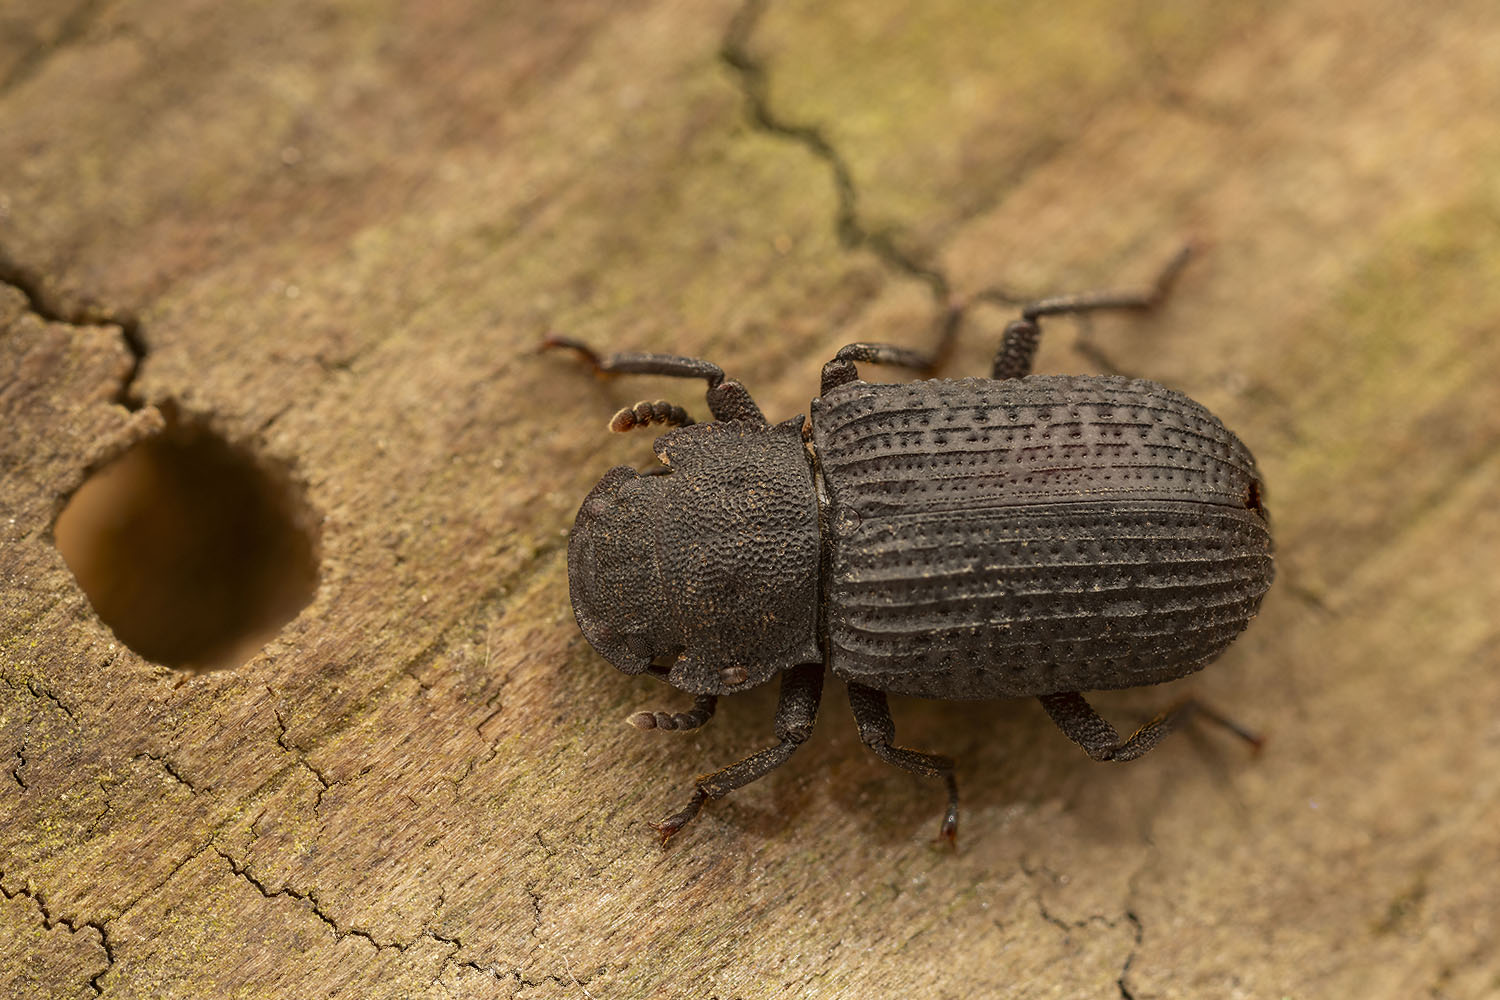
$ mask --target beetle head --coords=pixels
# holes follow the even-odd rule
[[[660,575],[656,568],[655,540],[651,512],[654,505],[650,479],[625,466],[611,469],[585,499],[577,515],[569,544],[570,593],[578,624],[593,648],[622,671],[633,674],[645,671],[655,657],[669,652],[670,640],[657,621],[662,596]]]
[[[821,660],[816,640],[819,526],[810,470],[797,419],[772,427],[744,422],[711,422],[678,429],[656,440],[656,452],[670,472],[644,476],[627,467],[612,468],[588,495],[579,510],[569,544],[570,593],[577,621],[586,638],[600,654],[625,673],[662,672],[674,687],[697,693],[724,693],[757,685],[789,666]]]

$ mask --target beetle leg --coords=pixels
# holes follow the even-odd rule
[[[685,713],[673,713],[662,711],[641,711],[630,716],[627,720],[631,725],[641,729],[657,729],[679,731],[699,728],[708,722],[714,715],[718,699],[716,695],[705,694],[696,696],[693,709]]]
[[[893,765],[926,777],[942,777],[946,783],[949,803],[938,835],[950,843],[956,843],[958,795],[953,760],[949,757],[921,752],[892,744],[895,731],[884,692],[851,681],[848,685],[849,697],[862,742],[882,759]]]
[[[1002,380],[1023,377],[1031,372],[1040,336],[1039,326],[1029,318],[1010,322],[1005,328],[1001,344],[992,363],[992,378]]]
[[[1132,309],[1141,310],[1153,308],[1164,300],[1192,255],[1193,248],[1190,244],[1182,247],[1159,272],[1151,286],[1145,289],[1096,291],[1046,298],[1025,305],[1022,310],[1023,319],[1032,320],[1049,315],[1073,314],[1112,309]]]
[[[823,368],[822,393],[859,378],[859,371],[855,366],[855,360],[870,364],[893,364],[923,375],[932,375],[947,355],[954,331],[959,327],[959,312],[953,310],[945,314],[944,331],[938,350],[931,355],[889,343],[846,343]]]
[[[1040,333],[1037,321],[1040,317],[1117,309],[1146,310],[1155,307],[1166,297],[1191,256],[1192,245],[1181,248],[1160,272],[1150,287],[1144,289],[1095,291],[1036,300],[1022,307],[1022,318],[1007,325],[992,365],[992,377],[996,379],[1021,378],[1031,371]],[[994,297],[982,292],[975,296],[975,301]]]
[[[706,395],[710,411],[717,420],[724,421],[736,420],[757,423],[763,425],[767,422],[762,412],[742,383],[736,380],[727,380],[719,384],[710,387]]]
[[[810,735],[815,721],[823,684],[823,667],[821,663],[797,666],[783,674],[775,722],[775,731],[778,743],[697,780],[694,794],[685,808],[654,826],[664,844],[697,815],[706,800],[720,798],[737,788],[761,778],[787,761],[793,753]]]
[[[704,378],[708,384],[707,401],[711,412],[717,420],[746,420],[764,424],[766,419],[744,386],[736,380],[726,380],[723,370],[717,365],[707,361],[682,356],[637,352],[624,352],[602,357],[584,342],[556,335],[549,335],[543,339],[540,349],[564,348],[573,351],[598,375],[637,374],[684,378]]]
[[[955,341],[964,314],[964,306],[955,304],[939,315],[937,346],[930,354],[908,348],[882,343],[857,343],[846,345],[837,352],[834,359],[826,363],[822,371],[821,393],[826,393],[837,386],[858,379],[855,362],[893,365],[910,369],[922,375],[931,375],[947,358]]]
[[[932,357],[918,351],[890,344],[861,342],[846,345],[838,350],[834,358],[824,366],[822,376],[822,391],[826,393],[830,388],[858,378],[854,362],[893,365],[924,373],[931,371],[934,366]]]
[[[1092,759],[1102,761],[1127,761],[1137,758],[1153,748],[1176,727],[1196,714],[1234,733],[1258,751],[1263,743],[1263,738],[1191,697],[1179,702],[1144,725],[1126,740],[1120,741],[1117,731],[1093,710],[1080,693],[1042,695],[1039,699],[1051,718],[1068,738],[1083,748]]]

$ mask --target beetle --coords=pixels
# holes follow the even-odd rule
[[[1193,699],[1177,703],[1124,740],[1085,700],[1083,692],[1156,684],[1189,675],[1217,658],[1257,613],[1274,577],[1273,547],[1261,476],[1247,447],[1202,405],[1155,382],[1112,376],[1030,375],[1044,316],[1151,307],[1161,299],[1188,255],[1183,251],[1148,290],[1083,293],[1031,302],[1005,329],[988,379],[931,379],[901,384],[865,382],[856,364],[889,364],[931,373],[934,357],[889,344],[851,343],[826,364],[810,416],[769,423],[745,387],[708,361],[672,355],[621,352],[605,358],[580,341],[551,334],[542,347],[571,349],[600,375],[636,374],[705,379],[712,422],[697,423],[675,404],[643,402],[614,414],[611,430],[666,426],[653,448],[661,465],[643,473],[624,465],[608,471],[581,504],[568,545],[569,589],[577,623],[594,650],[626,674],[650,673],[696,698],[691,712],[639,712],[629,720],[640,728],[693,729],[712,718],[719,698],[781,677],[773,745],[698,779],[686,807],[654,826],[664,844],[713,800],[785,764],[813,729],[826,669],[844,680],[862,743],[891,765],[945,782],[948,797],[939,837],[956,837],[958,797],[952,758],[896,745],[887,693],[946,700],[1036,696],[1059,729],[1096,761],[1134,760],[1194,712],[1259,746],[1259,737]]]

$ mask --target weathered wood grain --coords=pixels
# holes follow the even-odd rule
[[[1023,3],[484,3],[220,4],[197,0],[16,0],[0,16],[0,992],[16,997],[1395,997],[1499,994],[1500,625],[1500,410],[1491,381],[1500,361],[1500,14],[1491,3]],[[564,534],[579,499],[609,464],[650,461],[647,439],[603,433],[615,407],[661,395],[703,413],[697,386],[640,379],[603,383],[532,347],[550,329],[605,344],[709,356],[747,383],[770,415],[804,413],[822,361],[850,340],[927,343],[945,300],[999,285],[1021,297],[1145,279],[1187,237],[1205,248],[1156,315],[1048,324],[1040,370],[1148,375],[1200,398],[1252,446],[1267,475],[1281,574],[1256,623],[1224,660],[1190,682],[1096,699],[1122,721],[1193,690],[1271,734],[1259,760],[1208,732],[1178,738],[1127,768],[1092,764],[1029,703],[896,705],[902,740],[958,756],[965,813],[956,857],[928,847],[942,794],[863,752],[834,684],[818,734],[784,771],[713,806],[663,854],[645,824],[680,806],[694,775],[767,742],[773,691],[732,699],[703,731],[644,735],[621,722],[633,710],[688,701],[611,671],[578,636],[567,605]],[[321,585],[298,618],[240,667],[192,675],[143,662],[99,621],[52,543],[52,523],[85,475],[159,427],[168,400],[266,461],[288,465],[320,520]],[[948,373],[981,373],[1009,311],[973,307]]]

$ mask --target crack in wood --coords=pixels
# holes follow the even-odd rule
[[[518,990],[550,982],[562,986],[575,985],[583,990],[594,977],[580,978],[567,969],[564,974],[548,974],[534,979],[526,977],[520,969],[506,969],[482,965],[472,960],[454,961],[464,946],[461,936],[448,936],[427,927],[410,941],[397,940],[381,941],[371,932],[362,928],[342,926],[317,898],[315,890],[300,891],[284,881],[279,889],[273,891],[244,864],[215,844],[212,849],[225,863],[233,874],[245,880],[266,899],[286,897],[304,904],[309,911],[332,931],[337,941],[347,937],[359,938],[369,944],[377,951],[392,950],[403,953],[414,947],[424,938],[443,944],[451,949],[431,982],[436,983],[449,966],[471,969],[499,981],[511,979],[516,982]],[[542,917],[542,896],[534,887],[528,887],[533,913],[532,938],[538,935]],[[607,971],[602,965],[594,975]]]
[[[404,667],[395,670],[373,688],[367,697],[353,707],[321,734],[313,747],[305,750],[290,742],[283,717],[274,709],[281,732],[277,741],[279,747],[300,756],[266,778],[262,783],[242,798],[241,809],[231,811],[209,831],[207,838],[178,863],[161,879],[126,901],[112,919],[117,919],[160,890],[184,867],[209,850],[217,850],[213,841],[226,829],[238,821],[238,816],[256,802],[265,799],[281,788],[295,769],[306,769],[330,788],[334,783],[305,760],[305,755],[349,729],[400,680],[409,679]],[[427,662],[445,645],[442,639],[413,655],[412,660]],[[0,681],[17,690],[27,690],[39,699],[48,694],[0,674]],[[502,603],[507,595],[494,590],[485,596],[486,602]],[[52,696],[58,707],[73,718],[72,713]],[[529,560],[525,568],[531,568],[537,560]],[[268,691],[275,699],[276,693],[268,687]],[[315,807],[321,802],[321,791]],[[553,547],[543,546],[549,553]]]
[[[131,362],[113,398],[116,403],[131,411],[140,410],[144,402],[134,392],[134,383],[148,353],[148,347],[138,318],[130,312],[100,307],[92,304],[71,304],[60,301],[46,288],[46,284],[36,272],[17,263],[4,248],[0,246],[0,282],[17,290],[26,300],[28,310],[43,321],[77,327],[116,326]]]
[[[1125,917],[1132,925],[1134,929],[1134,943],[1122,966],[1116,981],[1122,1000],[1136,1000],[1135,994],[1129,988],[1126,981],[1129,972],[1143,941],[1144,935],[1144,925],[1136,913],[1132,910],[1126,910]]]
[[[954,299],[951,280],[940,266],[924,262],[899,246],[893,228],[876,228],[865,221],[861,212],[859,191],[848,160],[820,127],[790,121],[772,109],[769,96],[769,75],[765,62],[750,53],[749,42],[768,0],[747,0],[732,19],[720,49],[720,59],[735,72],[751,123],[760,131],[799,144],[828,166],[836,191],[835,231],[841,247],[868,250],[890,269],[927,286],[938,309],[937,323],[947,337],[957,331],[942,329],[948,325],[955,327],[970,306],[981,304],[1018,305],[1036,299],[1037,295],[1024,295],[999,285],[989,285],[962,302]],[[1001,189],[1013,188],[1060,153],[1067,143],[1059,142],[1045,143],[1023,156]],[[950,224],[959,224],[994,207],[994,202],[972,206]]]
[[[315,890],[300,892],[284,881],[280,890],[270,891],[266,885],[252,874],[248,865],[240,863],[216,844],[212,849],[228,866],[231,871],[254,887],[264,898],[273,899],[283,896],[306,904],[311,913],[324,923],[334,932],[335,940],[341,940],[346,937],[360,938],[373,946],[377,952],[388,949],[404,952],[412,945],[398,941],[382,942],[376,939],[371,932],[360,928],[342,928],[334,918],[326,912],[316,896]]]
[[[1041,295],[1025,295],[1000,284],[991,284],[964,298],[953,295],[952,281],[943,269],[900,247],[894,227],[876,227],[867,222],[860,208],[860,194],[849,161],[820,126],[795,122],[778,114],[771,106],[768,70],[765,61],[751,54],[749,43],[768,0],[747,0],[732,18],[720,48],[720,59],[735,73],[751,124],[760,131],[800,145],[828,167],[836,190],[835,231],[839,244],[847,250],[867,249],[891,271],[926,285],[934,302],[937,343],[931,354],[933,371],[941,367],[954,347],[963,321],[970,309],[986,305],[1012,307],[1038,300]],[[1025,178],[1059,156],[1068,144],[1060,139],[1040,143],[1023,154],[999,188],[1002,192],[1020,185]],[[1105,374],[1126,374],[1104,351],[1088,339],[1087,317],[1075,317],[1082,331],[1074,347]],[[968,206],[947,225],[953,227],[996,207],[1004,194]]]
[[[54,693],[41,685],[38,681],[30,679],[19,682],[0,672],[0,682],[3,682],[14,691],[26,691],[36,699],[50,702],[70,720],[74,725],[78,725],[78,719],[73,710]]]
[[[170,758],[164,755],[159,755],[147,751],[135,755],[131,760],[150,760],[160,765],[164,772],[176,782],[187,788],[191,794],[196,795],[200,790],[194,783],[185,776],[181,772]]]
[[[764,62],[749,53],[749,41],[766,5],[765,0],[748,0],[732,19],[720,49],[720,59],[736,73],[750,121],[761,131],[797,143],[826,164],[833,178],[837,198],[835,229],[840,245],[848,249],[868,249],[890,268],[927,286],[936,302],[946,310],[950,294],[950,280],[938,269],[922,262],[899,247],[891,230],[873,228],[861,217],[858,190],[847,161],[819,127],[792,122],[778,115],[770,106],[768,74]]]
[[[1123,1000],[1137,1000],[1127,983],[1127,978],[1144,940],[1144,924],[1131,901],[1136,897],[1138,880],[1151,865],[1154,848],[1146,837],[1147,854],[1142,862],[1130,876],[1126,884],[1125,902],[1121,916],[1112,918],[1103,914],[1093,914],[1078,920],[1067,920],[1051,912],[1043,899],[1043,886],[1035,886],[1034,900],[1039,914],[1043,920],[1062,931],[1065,941],[1070,939],[1072,932],[1096,925],[1113,930],[1128,922],[1132,929],[1132,943],[1114,982]],[[1034,880],[1040,875],[1058,884],[1063,884],[1059,875],[1044,865],[1034,866],[1023,856],[1016,865],[1025,877]]]
[[[54,916],[50,911],[41,892],[27,883],[13,890],[5,886],[5,871],[0,870],[0,896],[11,901],[21,895],[31,900],[41,915],[44,929],[49,931],[61,926],[74,936],[84,930],[92,930],[98,934],[101,946],[105,953],[106,965],[89,979],[89,984],[96,995],[104,994],[99,980],[114,967],[115,960],[114,949],[108,938],[105,921],[93,920],[81,921],[61,915]]]
[[[112,810],[112,799],[106,797],[104,808],[96,815],[92,817],[85,828],[84,835],[86,839],[91,839],[98,835],[100,825]]]
[[[1137,1000],[1127,983],[1127,978],[1143,945],[1145,930],[1143,921],[1137,912],[1138,884],[1158,858],[1158,851],[1149,826],[1142,837],[1148,849],[1142,857],[1141,862],[1131,874],[1126,884],[1124,918],[1131,923],[1134,931],[1134,939],[1130,950],[1122,964],[1116,983],[1121,995],[1121,1000]],[[1152,809],[1148,823],[1152,822],[1161,812]]]
[[[770,105],[769,77],[765,62],[749,52],[749,41],[766,6],[766,0],[747,0],[732,19],[720,47],[720,58],[736,75],[749,120],[759,131],[800,145],[829,168],[836,191],[835,232],[839,244],[847,250],[868,249],[887,269],[926,286],[933,301],[936,342],[931,354],[931,370],[941,368],[956,343],[963,320],[971,308],[982,305],[1019,305],[1037,297],[1020,295],[999,285],[990,285],[965,299],[954,297],[951,280],[941,267],[924,261],[900,247],[894,229],[873,227],[861,214],[859,191],[849,162],[820,127],[794,122],[779,115]],[[1046,149],[1023,165],[1017,180],[1058,153],[1058,149]]]
[[[608,972],[608,965],[600,965],[586,976],[580,977],[573,972],[564,957],[564,974],[552,973],[529,979],[520,969],[505,969],[492,965],[482,965],[474,960],[453,961],[462,945],[458,939],[445,938],[429,931],[425,935],[441,942],[457,946],[440,967],[431,982],[435,984],[441,979],[444,972],[450,967],[471,970],[499,982],[513,980],[515,984],[514,996],[524,989],[534,988],[547,983],[563,987],[576,986],[585,997],[592,998],[587,988],[597,977]]]
[[[173,879],[184,868],[212,848],[212,839],[210,841],[194,849],[185,857],[173,866],[164,877],[122,905],[114,916],[109,918],[106,922],[118,919],[128,913],[143,900],[159,891]],[[226,820],[224,825],[231,821]]]
[[[107,935],[104,922],[92,922],[86,925],[92,928],[98,932],[101,946],[105,953],[106,963],[105,967],[93,975],[89,980],[89,984],[96,994],[102,996],[105,990],[99,981],[114,968],[116,960],[114,949]]]
[[[308,759],[306,751],[290,743],[287,738],[288,728],[279,707],[275,702],[279,697],[269,684],[264,687],[273,700],[272,710],[279,730],[276,740],[279,747],[293,756],[296,764],[307,770],[320,785],[314,804],[314,816],[320,815],[324,793],[333,786],[333,782],[325,776],[323,772]]]

